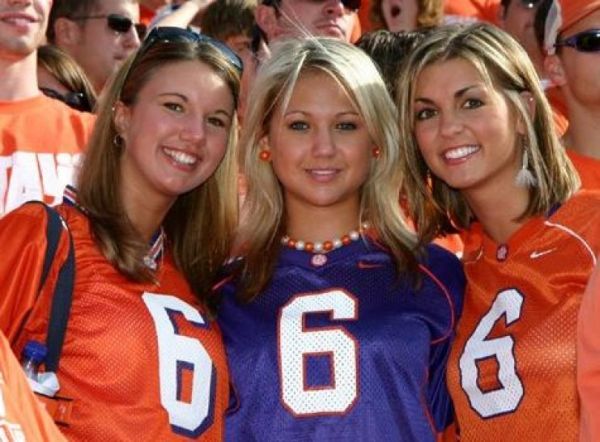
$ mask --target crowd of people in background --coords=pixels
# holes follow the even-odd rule
[[[254,441],[600,441],[600,163],[600,0],[0,0],[0,291],[0,440],[55,441],[155,440]]]

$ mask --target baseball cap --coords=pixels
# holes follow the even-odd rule
[[[565,31],[587,16],[600,8],[600,0],[553,0],[547,15],[544,28],[544,48],[548,54],[555,54],[555,45],[558,39],[560,33]]]

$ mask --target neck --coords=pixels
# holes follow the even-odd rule
[[[0,101],[14,101],[32,98],[39,95],[37,76],[37,53],[35,52],[17,60],[0,59]]]
[[[358,203],[354,204],[344,204],[344,207],[296,207],[289,203],[286,210],[287,220],[287,235],[294,239],[313,242],[320,242],[335,239],[347,234],[351,231],[359,229],[359,210]]]
[[[568,112],[569,110],[569,128],[563,140],[566,147],[582,155],[600,159],[600,106],[595,108],[584,107],[576,103],[569,103]]]
[[[149,242],[154,234],[159,228],[168,212],[174,201],[170,199],[166,199],[159,200],[151,198],[144,192],[135,186],[123,186],[121,190],[121,195],[125,211],[134,228],[141,234],[143,239]]]
[[[464,195],[473,213],[477,219],[482,225],[487,234],[497,243],[506,243],[513,233],[517,231],[519,227],[523,225],[525,221],[515,221],[526,209],[530,198],[528,189],[515,185],[511,188],[507,188],[505,192],[473,192]]]

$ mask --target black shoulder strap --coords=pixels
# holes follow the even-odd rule
[[[40,280],[40,289],[43,287],[54,258],[63,229],[68,233],[68,256],[60,269],[53,295],[47,334],[46,344],[48,351],[45,364],[46,370],[57,372],[71,307],[75,272],[75,258],[72,238],[66,223],[57,211],[41,202],[47,213],[47,226],[46,230],[47,240],[47,247],[45,255],[42,276]]]

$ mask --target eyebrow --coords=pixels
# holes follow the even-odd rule
[[[176,92],[164,92],[157,95],[160,97],[171,96],[175,96],[179,98],[185,102],[188,103],[189,101],[188,97],[180,93]],[[233,114],[230,113],[223,109],[218,109],[212,113],[221,114],[223,114],[229,118],[233,118]]]
[[[454,97],[456,98],[460,98],[468,92],[469,90],[474,89],[480,87],[478,84],[473,84],[460,89],[454,93]],[[415,101],[431,104],[435,103],[434,102],[434,101],[428,98],[422,97],[417,97],[416,96]]]
[[[347,115],[360,116],[360,113],[355,110],[346,110],[348,111],[343,111],[335,114],[336,117],[344,116]],[[310,115],[313,113],[300,110],[289,110],[284,113],[284,116],[287,116],[291,114],[297,113],[305,115]]]

